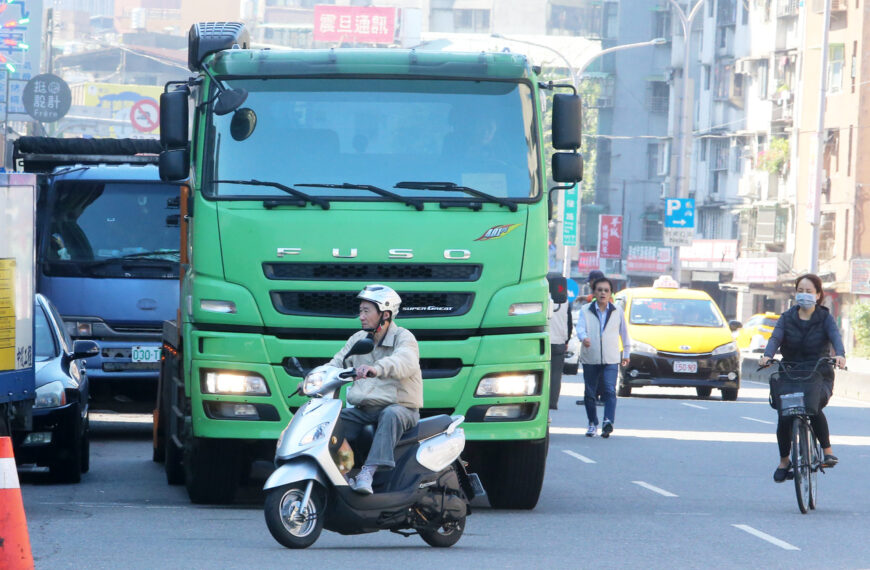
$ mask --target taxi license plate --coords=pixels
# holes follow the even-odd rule
[[[675,373],[697,373],[698,366],[696,361],[675,361],[673,364],[673,369]]]
[[[161,355],[161,347],[133,346],[131,349],[131,361],[135,363],[139,362],[148,363],[159,362]]]

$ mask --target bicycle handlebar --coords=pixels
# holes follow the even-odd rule
[[[816,372],[819,366],[823,363],[829,364],[836,367],[836,358],[834,357],[825,356],[818,359],[812,370],[808,373],[812,374]],[[759,365],[756,371],[756,373],[770,366],[774,363],[776,363],[778,367],[778,371],[784,371],[788,376],[788,368],[783,364],[782,360],[776,360],[772,359],[764,366]],[[842,370],[847,370],[847,367],[843,366]]]

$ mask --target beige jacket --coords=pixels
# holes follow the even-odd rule
[[[413,409],[420,409],[423,405],[423,396],[422,375],[420,367],[418,343],[411,332],[395,324],[391,323],[384,337],[371,353],[351,356],[347,359],[347,367],[356,367],[362,365],[372,366],[376,371],[377,377],[358,379],[349,387],[347,394],[347,402],[355,406],[380,407],[397,404]],[[329,365],[339,367],[343,366],[342,359],[354,343],[369,334],[361,330],[350,337],[344,347],[334,356]]]

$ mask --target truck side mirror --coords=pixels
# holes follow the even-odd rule
[[[165,150],[160,153],[158,165],[159,167],[159,174],[162,181],[180,181],[188,178],[190,169],[189,153],[186,148],[178,149]]]
[[[583,175],[583,157],[578,153],[561,152],[552,154],[552,175],[554,181],[564,183],[576,183],[582,181]]]
[[[582,107],[581,100],[579,95],[559,93],[553,96],[552,124],[552,146],[558,150],[575,150],[581,147],[582,139]]]
[[[189,91],[186,87],[181,89],[162,93],[160,97],[160,138],[161,146],[165,149],[172,149],[183,148],[187,146],[189,137],[188,133],[189,115],[188,99]]]

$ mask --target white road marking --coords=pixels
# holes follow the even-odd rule
[[[84,508],[111,508],[115,509],[119,508],[140,509],[177,509],[186,508],[182,505],[142,505],[123,503],[105,503],[83,502],[74,503],[64,502],[42,502],[41,505],[58,506],[64,506]]]
[[[688,403],[683,402],[682,405],[698,409],[706,410],[707,408],[706,407],[694,404]]]
[[[561,450],[565,453],[585,463],[590,464],[594,464],[597,462],[571,450]]]
[[[768,421],[766,420],[762,420],[754,418],[743,416],[742,415],[742,419],[743,419],[760,423],[772,425],[775,425],[775,422]]]
[[[678,495],[652,485],[643,481],[632,481],[632,483],[636,484],[642,487],[666,497],[678,497]]]
[[[783,549],[799,551],[800,548],[756,529],[750,526],[741,524],[732,524],[734,527],[744,531],[770,543]]]

